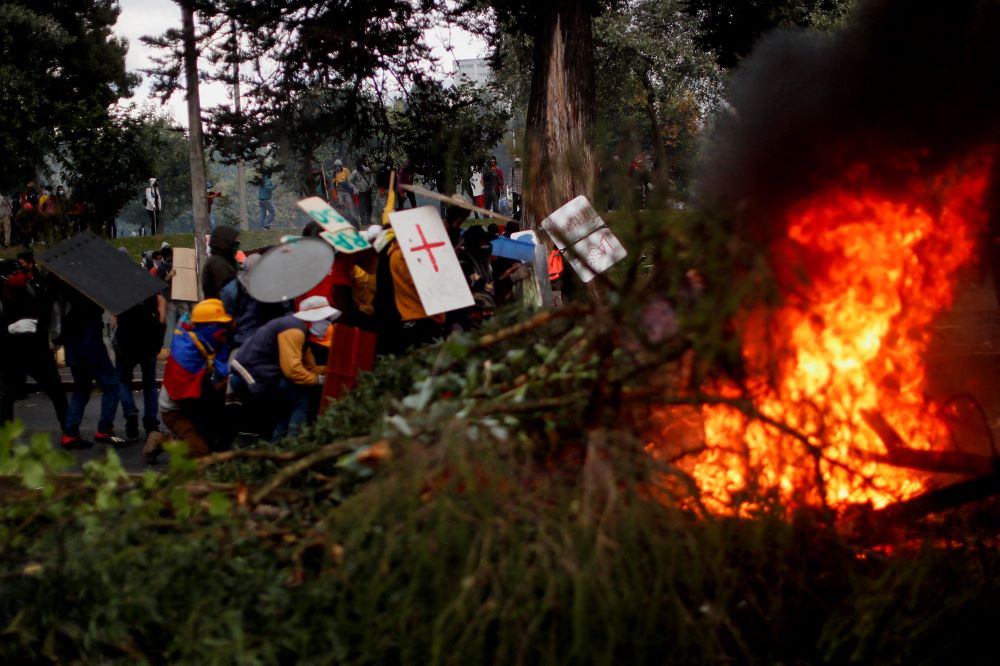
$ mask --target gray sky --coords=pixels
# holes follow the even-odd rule
[[[118,0],[122,10],[114,31],[130,40],[126,64],[131,71],[151,66],[149,58],[150,50],[138,40],[140,36],[160,34],[171,27],[180,27],[181,16],[179,7],[171,0]],[[424,35],[447,70],[452,70],[445,45],[450,43],[454,51],[454,57],[460,59],[480,57],[484,55],[485,43],[476,36],[458,29],[445,30],[439,29]],[[202,84],[200,90],[202,106],[206,107],[230,102],[225,87],[217,84],[210,85]],[[165,108],[178,123],[186,127],[187,123],[185,100],[182,94],[173,96]],[[145,80],[136,90],[133,100],[140,105],[148,103],[159,106],[159,101],[149,98],[149,84]]]

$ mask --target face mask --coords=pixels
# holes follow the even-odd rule
[[[308,327],[313,336],[320,338],[324,337],[331,324],[331,322],[327,320],[323,320],[316,322],[314,322]]]

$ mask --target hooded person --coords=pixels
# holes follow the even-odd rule
[[[148,186],[145,191],[144,205],[150,220],[150,234],[155,235],[158,231],[159,218],[162,210],[162,201],[157,179],[150,177]]]
[[[270,321],[287,314],[291,307],[290,302],[266,303],[253,298],[247,288],[252,269],[261,258],[262,254],[252,254],[246,257],[243,267],[236,279],[229,282],[223,287],[220,297],[227,312],[234,318],[235,328],[233,339],[233,349],[240,347],[248,341],[258,329]]]
[[[325,379],[324,369],[317,364],[308,344],[310,335],[323,340],[333,320],[342,315],[324,296],[311,296],[300,302],[295,313],[281,317],[264,325],[234,355],[230,365],[230,386],[247,409],[247,413],[257,420],[256,431],[259,436],[276,440],[286,435],[293,435],[308,421],[310,399],[314,390],[321,386]]]
[[[232,319],[219,299],[205,299],[193,307],[190,320],[181,323],[174,333],[159,395],[159,404],[162,420],[177,438],[187,443],[189,456],[202,457],[227,446],[230,438],[221,415],[223,411]],[[155,433],[148,438],[143,453],[148,463],[154,463],[161,448],[162,438]]]
[[[202,272],[202,284],[204,298],[218,299],[226,284],[237,277],[239,266],[236,258],[236,254],[239,247],[239,231],[229,226],[220,226],[213,230],[210,237],[209,244],[211,255],[206,262]]]

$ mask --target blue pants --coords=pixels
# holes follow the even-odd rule
[[[114,417],[120,400],[121,388],[120,382],[103,343],[90,343],[92,344],[67,345],[67,359],[74,381],[74,385],[63,433],[70,436],[79,436],[81,423],[85,408],[89,401],[93,383],[97,383],[103,393],[101,401],[101,412],[97,430],[102,433],[110,433],[113,428]]]
[[[116,370],[121,386],[121,402],[123,414],[126,418],[138,415],[138,409],[132,396],[131,385],[135,366],[139,365],[143,395],[143,428],[148,432],[159,430],[158,409],[158,390],[156,384],[156,356],[152,355],[136,357],[130,357],[119,352],[116,356]]]
[[[283,378],[279,384],[278,395],[280,408],[271,441],[276,442],[286,436],[294,437],[309,421],[311,387],[293,383]]]
[[[270,229],[276,216],[276,210],[271,200],[267,199],[268,200],[259,200],[260,212],[260,216],[259,225],[261,229]]]

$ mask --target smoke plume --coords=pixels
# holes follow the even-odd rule
[[[1000,3],[990,0],[875,0],[861,3],[845,28],[833,33],[779,30],[764,38],[734,76],[729,97],[733,109],[718,119],[703,165],[701,193],[706,202],[739,212],[740,233],[758,241],[766,240],[779,230],[786,207],[808,194],[842,179],[850,169],[864,168],[885,187],[901,186],[906,178],[929,175],[955,159],[998,142],[1000,123]]]

